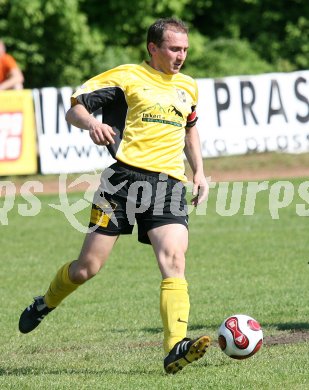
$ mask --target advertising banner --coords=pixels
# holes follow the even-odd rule
[[[219,79],[198,79],[199,95],[199,101],[197,109],[199,119],[197,123],[201,140],[203,157],[212,157],[273,151],[292,153],[298,153],[309,152],[309,71],[286,73],[274,73],[250,76],[236,76]],[[91,140],[87,131],[82,130],[68,124],[65,119],[65,114],[70,106],[70,97],[72,93],[72,88],[45,88],[33,91],[36,115],[41,170],[42,174],[55,173],[86,172],[101,170],[111,164],[113,160],[105,147],[95,145]],[[100,113],[94,113],[98,118],[102,118]]]
[[[199,117],[198,126],[202,143],[202,152],[204,157],[212,157],[238,154],[255,153],[273,151],[293,153],[309,152],[309,70],[300,72],[264,74],[264,75],[228,77],[221,79],[198,79],[199,95],[198,115]]]
[[[114,161],[105,147],[95,145],[90,138],[88,131],[79,129],[68,124],[65,119],[65,113],[70,107],[70,98],[72,94],[72,88],[66,87],[59,89],[49,87],[33,91],[35,106],[41,167],[42,174],[62,173],[91,172],[103,169]],[[101,120],[102,114],[96,112],[96,116]]]
[[[1,91],[0,96],[0,176],[28,174],[33,174],[37,173],[37,159],[36,136],[33,101],[31,90],[11,90],[9,91]]]

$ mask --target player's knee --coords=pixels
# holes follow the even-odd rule
[[[176,248],[173,250],[169,249],[165,251],[164,252],[161,257],[161,261],[160,261],[163,269],[167,274],[175,276],[183,276],[185,269],[185,252],[180,249],[176,249]]]
[[[182,253],[175,253],[173,257],[171,262],[171,266],[174,271],[179,274],[183,274],[185,269],[185,258],[184,253],[180,252]]]
[[[95,261],[86,262],[86,263],[82,262],[79,260],[72,264],[70,268],[70,278],[73,283],[77,283],[80,284],[85,282],[95,276],[99,271],[101,267],[99,263]]]
[[[86,267],[88,268],[83,268],[79,269],[75,277],[77,281],[78,279],[79,283],[81,283],[85,282],[90,279],[96,275],[98,271],[96,271],[92,268]]]

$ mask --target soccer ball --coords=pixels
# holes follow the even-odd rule
[[[245,359],[252,356],[261,348],[263,341],[263,332],[259,323],[249,315],[238,314],[229,317],[223,321],[218,331],[218,340],[221,350],[230,357],[236,359]]]

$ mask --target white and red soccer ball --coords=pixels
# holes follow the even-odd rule
[[[246,359],[255,354],[261,347],[263,343],[263,332],[259,323],[253,318],[247,315],[238,314],[226,318],[221,325],[218,331],[218,340],[221,350],[230,357],[236,359]]]

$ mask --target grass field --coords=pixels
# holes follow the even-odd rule
[[[254,209],[250,202],[251,190],[245,182],[236,192],[235,199],[224,198],[225,188],[217,186],[211,190],[207,207],[190,216],[190,245],[187,255],[187,279],[189,283],[191,302],[191,312],[188,336],[193,337],[206,333],[212,337],[213,343],[205,357],[173,377],[163,374],[162,328],[159,313],[159,295],[160,275],[150,246],[138,244],[136,237],[121,237],[109,261],[101,273],[69,297],[33,332],[27,335],[19,334],[17,327],[20,313],[31,301],[33,296],[44,293],[59,266],[77,256],[84,235],[71,227],[64,214],[48,205],[60,203],[58,194],[39,196],[40,211],[34,216],[22,216],[24,204],[30,206],[24,198],[16,197],[14,207],[7,215],[7,225],[1,226],[0,244],[1,248],[1,306],[0,389],[169,389],[309,389],[308,365],[309,357],[309,256],[308,252],[309,212],[308,179],[296,179],[283,182],[269,181],[267,190],[258,192]],[[263,327],[265,342],[261,350],[253,357],[244,361],[236,361],[227,357],[220,351],[216,339],[217,329],[224,318],[235,313],[249,314],[258,320]],[[87,225],[89,212],[89,207],[76,215],[81,224]],[[83,197],[83,193],[69,194],[70,203],[74,203]],[[241,192],[239,208],[237,204],[237,191]],[[248,216],[248,206],[253,213]]]

